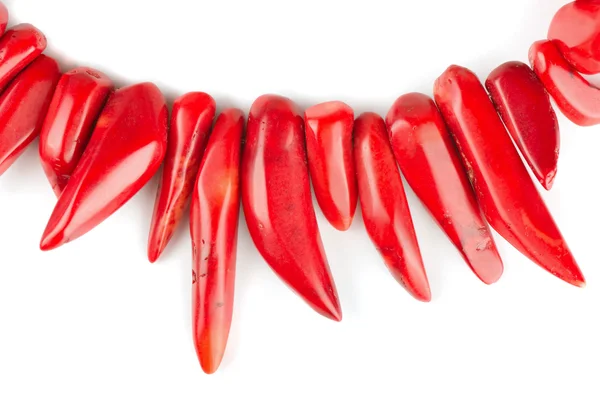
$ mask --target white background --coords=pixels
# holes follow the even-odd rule
[[[322,234],[343,305],[344,319],[340,325],[317,316],[276,278],[256,251],[241,220],[234,322],[227,354],[218,374],[209,377],[200,370],[192,344],[190,311],[191,251],[187,224],[183,224],[161,260],[153,266],[146,261],[146,240],[155,197],[156,179],[111,218],[84,237],[53,252],[41,253],[37,244],[56,200],[41,169],[34,144],[0,180],[0,396],[349,396],[599,396],[600,325],[597,319],[600,301],[598,178],[600,167],[600,128],[576,128],[561,117],[562,149],[555,189],[543,195],[587,277],[588,287],[582,291],[553,278],[497,238],[506,269],[502,281],[489,288],[476,279],[409,189],[408,194],[433,293],[433,303],[417,303],[391,278],[366,235],[359,212],[349,233],[335,232],[318,212]],[[373,110],[384,115],[396,96],[413,90],[431,94],[433,81],[451,62],[468,66],[483,78],[499,63],[516,59],[526,61],[529,44],[544,37],[552,16],[565,0],[344,1],[190,0],[151,1],[7,0],[12,23],[31,22],[48,34],[49,54],[57,56],[65,68],[81,65],[98,67],[121,84],[150,80],[156,82],[170,99],[189,90],[204,90],[215,97],[220,107],[234,105],[247,110],[254,98],[269,91],[290,96],[304,107],[326,100],[345,100],[358,112]]]

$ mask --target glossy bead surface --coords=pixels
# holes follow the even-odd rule
[[[480,81],[474,73],[464,67],[450,66],[436,81],[434,90],[436,102],[455,140],[482,209],[492,227],[512,245],[544,269],[563,280],[576,286],[585,286],[585,280],[570,251],[511,140],[509,135]]]
[[[581,1],[579,0],[565,5],[556,13],[551,23],[548,35],[548,39],[553,41],[558,47],[568,62],[578,71],[585,74],[593,74],[600,73],[600,2],[592,0]]]
[[[221,363],[226,347],[232,320],[233,311],[238,227],[240,203],[239,172],[241,157],[242,138],[244,129],[244,114],[239,109],[226,109],[219,115],[207,144],[205,154],[199,169],[197,181],[192,196],[190,220],[193,249],[193,297],[192,301],[194,338],[196,350],[201,366],[206,373],[214,373]]]
[[[354,112],[349,106],[341,102],[327,102],[308,108],[305,112],[306,138],[309,168],[313,187],[317,200],[324,215],[335,228],[341,231],[347,230],[351,225],[357,205],[357,185],[353,154],[353,134]]]
[[[80,159],[92,133],[96,121],[113,87],[113,83],[107,76],[96,70],[88,68],[77,68],[66,73],[61,77],[53,97],[40,134],[39,152],[43,168],[52,187],[57,197],[61,194]]]
[[[46,56],[40,56],[14,79],[0,97],[0,175],[4,173],[39,134],[55,88],[60,77],[59,66],[55,60]]]
[[[47,43],[46,36],[31,24],[19,24],[6,31],[0,39],[0,92],[4,89],[14,77],[36,58],[45,50]]]
[[[503,272],[503,265],[487,223],[484,219],[465,171],[445,124],[433,100],[424,94],[412,93],[399,97],[391,108],[386,118],[392,148],[403,175],[415,193],[463,256],[466,262],[477,276],[486,284],[491,284],[499,280]]]
[[[565,116],[574,123],[580,126],[590,126],[600,124],[600,90],[586,80],[566,62],[554,43],[550,41],[538,41],[533,44],[529,54],[530,62],[535,72],[544,85],[549,94],[553,97],[558,107]]]
[[[426,302],[431,300],[430,286],[427,278],[400,174],[389,141],[385,122],[380,116],[373,113],[364,113],[355,120],[355,142],[354,147],[360,200],[363,218],[367,232],[395,279],[416,299]]]
[[[559,126],[556,114],[552,107],[549,97],[543,85],[529,66],[521,62],[508,62],[495,69],[489,76],[486,82],[486,87],[511,136],[536,177],[545,189],[550,190],[556,177],[560,145]]]
[[[167,124],[168,112],[163,95],[155,85],[150,83],[142,83],[116,90],[109,98],[98,120],[87,147],[76,169],[58,200],[43,235],[40,246],[42,250],[54,249],[87,233],[111,215],[134,196],[155,174],[163,160],[167,144]]]
[[[165,158],[162,176],[158,190],[151,224],[148,242],[148,258],[150,262],[155,262],[163,252],[173,235],[188,205],[214,117],[216,106],[214,99],[210,95],[200,92],[192,92],[179,97],[174,103],[171,118],[167,153]]]
[[[310,185],[302,117],[295,103],[284,97],[273,95],[262,95],[253,104],[248,118],[247,134],[242,163],[242,202],[249,232],[259,252],[280,278],[308,303],[317,312],[333,320],[340,321],[342,317],[338,296],[325,253],[314,210]]]

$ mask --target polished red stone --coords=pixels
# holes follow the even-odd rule
[[[333,320],[340,321],[342,314],[337,293],[324,250],[313,206],[305,146],[304,123],[297,107],[291,100],[277,95],[263,95],[254,102],[249,115],[246,141],[242,164],[242,199],[247,225],[251,236],[258,250],[274,271],[317,312]]]
[[[400,174],[389,141],[385,122],[380,116],[373,113],[364,113],[355,120],[355,129],[354,148],[360,200],[364,222],[367,232],[395,279],[416,299],[426,302],[431,300],[430,286],[427,278]]]
[[[148,241],[148,258],[150,262],[155,262],[167,246],[188,205],[214,117],[216,106],[214,99],[210,95],[200,92],[192,92],[182,96],[175,101],[172,111],[167,153],[165,158],[161,182],[158,189]]]
[[[593,74],[600,73],[600,1],[592,0],[579,0],[568,4],[562,7],[555,15],[551,23],[548,35],[548,39],[554,41],[568,62],[578,71],[585,74]]]
[[[486,82],[486,87],[511,136],[536,177],[545,189],[550,190],[556,176],[560,145],[559,124],[548,95],[543,85],[529,66],[521,62],[507,62],[494,70],[489,76]]]
[[[5,32],[8,22],[9,18],[9,14],[8,10],[5,5],[1,2],[0,3],[0,36]]]
[[[105,74],[90,68],[77,68],[64,74],[58,84],[44,122],[40,136],[39,151],[43,168],[57,197],[62,193],[77,165],[89,140],[96,121],[113,87],[112,81]]]
[[[150,83],[143,83],[116,90],[110,97],[100,116],[88,145],[76,169],[58,200],[43,235],[40,246],[41,250],[51,250],[76,239],[90,231],[116,211],[134,196],[155,174],[163,160],[167,144],[167,126],[168,112],[163,95],[155,85]]]
[[[54,91],[60,76],[59,66],[55,60],[46,56],[40,56],[14,79],[0,97],[0,176],[8,169],[39,134]]]
[[[6,31],[0,39],[0,92],[4,89],[14,77],[28,65],[45,50],[47,43],[45,35],[32,25],[28,24],[19,24]]]
[[[305,112],[306,138],[309,168],[314,192],[321,209],[328,220],[337,230],[345,231],[350,227],[354,216],[357,204],[357,185],[353,154],[353,134],[354,112],[349,106],[341,102],[327,102],[308,108]]]
[[[555,45],[550,41],[538,41],[533,44],[529,54],[530,62],[535,72],[564,115],[575,124],[582,126],[590,126],[600,124],[600,90],[586,80],[566,62]]]
[[[219,116],[209,139],[192,196],[190,223],[193,248],[193,297],[192,301],[194,338],[196,350],[201,366],[206,373],[213,373],[218,369],[225,352],[232,320],[233,308],[240,198],[239,174],[242,142],[245,121],[243,112],[238,109],[226,109]]]
[[[386,119],[392,148],[403,175],[412,189],[458,249],[474,273],[486,284],[491,284],[499,280],[503,272],[503,265],[487,223],[484,219],[465,171],[445,124],[433,100],[424,94],[412,93],[399,97],[389,111]]]
[[[436,102],[456,142],[480,204],[491,226],[512,245],[544,269],[565,281],[577,286],[585,286],[585,280],[570,251],[511,140],[500,118],[480,81],[474,73],[464,67],[450,66],[436,81],[434,91]]]

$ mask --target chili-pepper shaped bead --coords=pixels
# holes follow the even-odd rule
[[[386,119],[392,148],[403,175],[415,193],[461,253],[471,269],[485,284],[491,284],[499,280],[503,272],[503,265],[488,225],[483,216],[458,154],[443,120],[433,100],[424,94],[412,93],[399,97],[389,111]]]
[[[380,116],[373,113],[364,113],[355,120],[354,145],[359,194],[363,218],[367,232],[395,279],[415,298],[428,303],[431,299],[430,287],[424,266],[411,215],[398,167],[391,148],[385,123]]]
[[[0,92],[4,89],[14,77],[36,58],[45,50],[47,43],[46,36],[31,24],[19,24],[6,31],[0,39]]]
[[[328,220],[337,230],[344,231],[350,228],[357,205],[357,186],[353,152],[353,134],[354,112],[349,106],[341,102],[328,102],[311,107],[305,111],[306,139],[310,174],[316,198],[323,213]]]
[[[249,232],[258,250],[276,274],[317,312],[333,320],[340,321],[342,314],[335,285],[329,267],[318,226],[312,200],[306,154],[303,119],[296,105],[289,99],[275,95],[263,95],[256,100],[251,108],[248,121],[246,143],[243,154],[241,183],[243,206]]]
[[[155,262],[162,253],[168,244],[189,203],[194,184],[215,114],[216,105],[214,99],[207,94],[200,92],[192,92],[179,97],[174,103],[172,112],[167,151],[164,163],[161,181],[159,185],[149,234],[147,255],[150,262]]]
[[[600,90],[583,78],[564,58],[554,43],[550,41],[544,40],[533,43],[529,53],[529,58],[533,69],[544,85],[549,94],[553,97],[558,107],[565,116],[574,123],[580,126],[590,126],[600,124]]]
[[[163,160],[167,144],[167,126],[168,112],[163,95],[155,85],[150,83],[143,83],[119,89],[111,94],[97,122],[92,136],[80,161],[63,192],[59,197],[45,230],[40,245],[41,250],[52,250],[85,234],[102,222],[130,200],[155,174]]]
[[[551,23],[548,34],[548,39],[553,41],[558,47],[568,62],[578,71],[585,74],[593,74],[600,73],[600,50],[598,43],[600,40],[600,2],[592,0],[583,1],[579,0],[565,5],[556,13]]]
[[[550,190],[552,186],[556,175],[560,144],[559,124],[548,94],[543,85],[530,67],[522,62],[508,62],[493,70],[486,82],[486,87],[496,108],[518,148],[536,177],[545,189]]]
[[[457,66],[450,66],[436,81],[434,91],[437,104],[455,140],[482,209],[492,227],[510,243],[539,266],[563,280],[576,286],[585,286],[585,280],[569,249],[512,142],[501,120],[477,76],[468,69]]]
[[[66,73],[61,77],[53,97],[40,134],[39,151],[41,162],[48,179],[57,197],[62,193],[77,165],[89,140],[96,121],[113,87],[112,81],[105,74],[90,68],[77,68]]]
[[[40,56],[14,79],[0,97],[0,175],[4,173],[24,151],[27,147],[39,134],[54,91],[60,76],[59,66],[55,60],[46,56]]]
[[[226,109],[219,116],[209,139],[192,196],[190,221],[193,246],[193,333],[196,350],[201,366],[206,373],[213,373],[218,369],[225,351],[231,324],[233,311],[237,240],[240,202],[239,171],[241,159],[241,149],[244,126],[244,115],[239,109]]]
[[[8,23],[9,15],[8,9],[6,7],[1,1],[0,3],[0,37],[5,31]]]

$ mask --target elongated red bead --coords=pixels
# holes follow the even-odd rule
[[[150,262],[155,262],[167,246],[188,205],[214,117],[216,106],[214,99],[210,95],[200,92],[192,92],[182,96],[175,101],[172,111],[167,153],[165,159],[161,181],[158,189],[148,241],[148,258]]]
[[[45,50],[47,43],[46,36],[31,24],[19,24],[6,31],[0,39],[0,92],[4,89],[13,78]]]
[[[39,134],[55,88],[60,77],[59,66],[55,60],[46,56],[40,56],[14,79],[0,97],[0,176],[8,169]]]
[[[313,206],[307,162],[303,119],[296,105],[289,99],[275,95],[263,95],[254,102],[249,115],[242,167],[242,202],[249,232],[257,248],[266,261],[282,280],[307,302],[317,312],[333,320],[340,321],[342,314],[337,293],[324,250]]]
[[[113,87],[112,81],[105,74],[90,68],[77,68],[66,73],[61,77],[53,97],[40,134],[39,152],[43,168],[52,187],[57,197],[62,193],[77,165],[89,140],[96,121]]]
[[[92,136],[80,161],[63,192],[59,197],[45,230],[40,245],[41,250],[54,249],[87,233],[110,216],[132,198],[155,174],[163,160],[166,151],[168,110],[163,95],[155,85],[150,83],[142,83],[116,90],[109,98],[97,122]]]
[[[240,202],[239,171],[241,160],[241,150],[244,127],[244,115],[240,109],[226,109],[219,116],[209,139],[192,196],[190,221],[193,246],[193,322],[195,347],[201,366],[206,373],[214,373],[221,363],[226,347],[232,320],[233,313],[237,242]]]
[[[508,62],[495,69],[489,76],[486,82],[486,87],[511,136],[536,177],[545,189],[550,190],[556,177],[560,145],[560,135],[558,121],[545,88],[531,68],[522,62]]]
[[[354,112],[349,106],[341,102],[327,102],[308,108],[305,112],[306,138],[310,175],[317,200],[324,215],[335,228],[341,231],[347,230],[351,225],[357,205],[357,188],[356,175],[353,154],[353,134]]]
[[[560,232],[527,171],[502,122],[480,81],[474,73],[464,67],[450,66],[436,81],[434,90],[436,102],[448,126],[454,137],[483,211],[491,225],[511,244],[544,269],[563,280],[576,286],[585,286],[585,280]]]
[[[554,99],[561,112],[574,123],[581,126],[589,126],[600,124],[600,90],[583,78],[563,57],[554,43],[546,40],[535,42],[532,46],[529,54],[530,62],[535,72],[542,82],[548,92]]]
[[[394,155],[390,146],[385,122],[380,116],[373,113],[364,113],[355,120],[355,155],[359,193],[364,223],[368,234],[394,277],[412,296],[421,301],[427,302],[431,300],[430,288],[421,255],[405,193]]]
[[[465,171],[445,124],[433,100],[424,94],[412,93],[399,97],[389,111],[386,119],[392,148],[403,175],[413,190],[461,253],[473,272],[486,284],[491,284],[499,280],[503,272],[503,265],[487,223],[484,219]]]
[[[593,74],[600,73],[600,48],[598,44],[600,41],[600,2],[596,0],[579,0],[565,5],[556,13],[551,23],[548,34],[548,39],[553,41],[558,47],[568,62],[578,71],[585,74]]]
[[[8,10],[5,5],[1,2],[0,3],[0,36],[5,32],[8,22],[9,18],[9,14]]]

